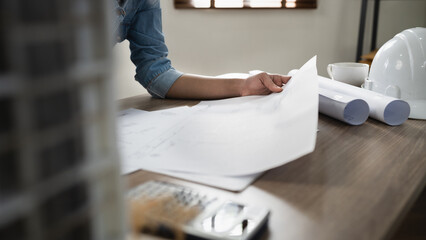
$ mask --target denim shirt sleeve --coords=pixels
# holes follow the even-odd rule
[[[172,67],[171,62],[168,58],[168,49],[165,43],[164,37],[162,30],[161,10],[159,0],[128,0],[124,6],[125,15],[118,30],[118,41],[128,40],[130,44],[131,58],[136,67],[136,72],[135,79],[143,85],[153,97],[165,98],[172,84],[183,74]]]

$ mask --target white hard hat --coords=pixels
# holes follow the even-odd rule
[[[409,118],[426,119],[426,28],[419,27],[406,30],[398,34],[382,46],[377,53],[372,63],[369,76],[364,85],[364,87],[373,91],[404,100],[408,102],[411,109]]]

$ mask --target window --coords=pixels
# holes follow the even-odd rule
[[[317,8],[317,0],[175,0],[175,8],[192,8],[196,9],[203,8],[229,9],[248,8],[259,8],[263,9],[268,8],[278,8],[282,9],[303,8]]]

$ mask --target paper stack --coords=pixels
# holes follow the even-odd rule
[[[316,67],[316,56],[303,66],[285,86],[283,91],[265,96],[252,96],[213,101],[205,101],[193,107],[184,107],[152,112],[148,112],[132,109],[122,112],[119,118],[119,145],[122,157],[123,174],[142,169],[161,173],[235,191],[242,190],[266,170],[283,165],[313,151],[315,147],[318,117],[318,85]]]

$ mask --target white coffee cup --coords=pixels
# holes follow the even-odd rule
[[[327,71],[331,79],[359,87],[363,84],[365,80],[368,76],[369,69],[369,65],[367,64],[351,62],[343,62],[339,63],[328,64]]]

